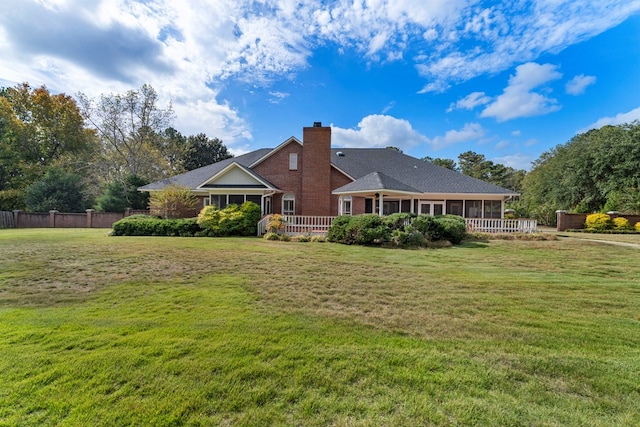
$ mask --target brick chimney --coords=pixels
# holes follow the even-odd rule
[[[302,180],[302,200],[301,211],[302,215],[315,215],[322,216],[331,215],[331,190],[330,185],[331,163],[331,128],[322,126],[321,122],[314,122],[313,127],[303,127]]]

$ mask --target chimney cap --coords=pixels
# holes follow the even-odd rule
[[[322,123],[319,121],[317,121],[313,123],[313,127],[322,127]]]

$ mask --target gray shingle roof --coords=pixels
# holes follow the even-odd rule
[[[333,165],[353,178],[355,181],[340,188],[341,191],[362,191],[386,189],[406,192],[427,193],[495,194],[500,195],[517,195],[516,192],[491,184],[407,155],[396,150],[383,148],[333,148],[331,152],[331,161]],[[235,161],[247,168],[274,150],[268,148],[258,150],[197,169],[160,181],[143,186],[140,190],[159,190],[172,183],[195,189]],[[268,180],[252,171],[255,176],[268,183]],[[337,156],[338,151],[343,155]]]
[[[162,190],[166,185],[175,184],[195,189],[202,184],[231,164],[235,162],[247,168],[252,164],[273,150],[271,149],[260,149],[255,151],[209,165],[169,178],[149,184],[139,188],[139,190],[145,191]],[[265,178],[252,171],[252,174],[264,181],[269,182]]]
[[[353,192],[353,193],[369,191],[376,191],[382,189],[404,192],[414,193],[418,193],[419,190],[402,183],[379,172],[373,172],[333,191],[336,192]]]
[[[331,161],[335,166],[357,180],[375,171],[415,189],[422,193],[452,193],[517,195],[515,192],[431,163],[404,154],[396,150],[383,148],[333,148]],[[338,151],[343,154],[338,156]]]

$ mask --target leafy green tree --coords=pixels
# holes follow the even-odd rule
[[[472,151],[468,151],[460,154],[458,158],[461,172],[466,175],[489,182],[493,184],[519,192],[522,190],[522,181],[527,171],[520,170],[487,160],[485,156]]]
[[[439,166],[444,167],[451,170],[458,171],[458,166],[456,162],[454,160],[445,158],[439,158],[425,157],[421,160],[428,161]]]
[[[106,185],[102,194],[97,198],[96,209],[102,212],[123,212],[126,208],[137,209],[147,209],[149,202],[149,192],[141,192],[136,189],[149,183],[142,178],[135,175],[127,175],[124,179],[111,182]]]
[[[184,169],[191,170],[211,164],[233,157],[231,153],[228,152],[227,148],[219,138],[209,138],[203,133],[187,137],[187,151],[184,160]]]
[[[89,202],[86,198],[83,192],[84,189],[81,176],[56,168],[51,168],[46,173],[43,178],[27,188],[25,198],[27,209],[34,212],[47,212],[50,210],[57,210],[61,212],[83,212],[89,206]]]
[[[640,188],[640,123],[637,122],[615,126],[606,126],[577,135],[565,144],[559,145],[541,155],[523,181],[523,197],[530,210],[542,210],[543,206],[586,213],[595,212],[605,209],[622,210],[633,210],[634,189]],[[625,194],[631,195],[628,202],[621,203]]]

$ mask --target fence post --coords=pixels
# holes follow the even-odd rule
[[[92,228],[92,222],[94,209],[86,209],[87,217],[87,219],[86,224],[87,228]]]
[[[50,210],[49,213],[49,224],[50,228],[55,228],[55,220],[56,214],[60,211],[54,210]]]
[[[567,211],[565,210],[556,210],[557,220],[557,231],[562,231],[566,230],[567,226],[566,225],[566,217]]]
[[[131,209],[132,208],[129,207],[125,208],[124,218],[125,217],[131,216]]]
[[[20,216],[22,212],[21,210],[13,210],[14,220],[14,228],[19,228]]]

